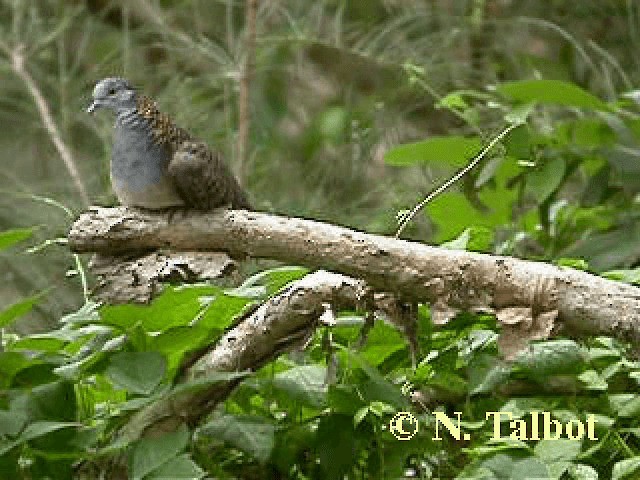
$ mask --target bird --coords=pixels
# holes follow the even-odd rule
[[[90,114],[101,108],[112,110],[116,115],[115,119],[110,174],[112,187],[121,205],[153,210],[183,208],[207,211],[220,207],[229,207],[233,209],[251,209],[246,195],[224,161],[220,153],[209,148],[207,144],[193,137],[185,130],[177,126],[166,113],[162,113],[152,99],[138,92],[127,79],[119,77],[107,77],[97,82],[92,94],[92,100],[86,111]]]

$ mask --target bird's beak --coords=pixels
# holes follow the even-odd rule
[[[87,107],[86,111],[87,113],[92,114],[99,106],[98,102],[95,101],[95,100]]]

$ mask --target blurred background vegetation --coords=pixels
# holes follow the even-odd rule
[[[176,122],[223,152],[250,192],[254,205],[260,210],[330,221],[377,233],[392,234],[396,227],[396,211],[411,207],[453,172],[451,164],[434,162],[401,167],[385,164],[385,153],[395,145],[440,135],[480,133],[486,140],[504,126],[500,115],[492,113],[490,102],[475,101],[476,123],[438,103],[451,91],[464,90],[476,101],[496,82],[537,78],[571,81],[609,102],[639,83],[640,9],[638,2],[617,0],[556,1],[512,0],[275,0],[258,2],[255,55],[249,102],[250,133],[245,156],[237,155],[238,99],[247,52],[246,3],[239,0],[66,0],[1,0],[0,5],[0,230],[38,225],[34,244],[65,235],[72,220],[55,201],[77,213],[86,207],[83,190],[92,204],[114,204],[108,177],[112,117],[105,115],[89,116],[85,112],[94,83],[104,76],[125,76],[157,102]],[[493,202],[508,205],[509,215],[492,220],[493,246],[484,250],[550,260],[565,256],[585,258],[599,271],[636,265],[640,257],[637,198],[640,180],[636,137],[623,146],[620,134],[613,142],[597,140],[550,151],[551,139],[532,164],[533,178],[554,156],[568,159],[555,186],[532,203],[523,195],[517,203],[498,197]],[[54,290],[20,328],[42,328],[83,303],[80,282],[73,276],[74,260],[64,245],[50,245],[36,253],[12,252],[1,256],[0,303],[5,305],[52,286]],[[416,220],[406,235],[429,243],[450,240],[463,232],[457,225],[474,225],[492,209],[471,192],[474,181],[461,187],[476,208],[460,210],[446,200]],[[600,116],[587,135],[615,128],[614,119]],[[538,117],[539,133],[557,127],[543,115]],[[519,222],[525,212],[535,212],[533,225]],[[436,219],[456,219],[447,230]],[[547,184],[544,169],[537,183]],[[46,125],[47,108],[54,125]]]

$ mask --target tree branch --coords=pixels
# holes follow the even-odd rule
[[[45,98],[30,74],[25,68],[24,45],[19,45],[13,48],[3,44],[2,49],[9,57],[11,61],[11,66],[15,74],[22,80],[30,94],[38,110],[40,118],[46,130],[72,179],[84,205],[89,205],[89,197],[73,157],[70,150],[63,140],[54,119],[49,106]]]
[[[175,215],[169,220],[166,215],[122,208],[94,208],[80,216],[69,232],[70,247],[77,252],[96,252],[112,254],[129,250],[167,248],[180,251],[191,250],[224,251],[235,257],[249,256],[271,258],[285,262],[330,270],[364,280],[377,291],[392,292],[409,301],[430,302],[432,319],[436,323],[444,323],[461,311],[481,311],[494,313],[503,326],[501,347],[507,356],[521,349],[529,339],[546,338],[554,328],[562,327],[570,334],[582,335],[605,334],[636,342],[640,339],[640,289],[583,272],[532,261],[433,247],[423,244],[364,233],[320,222],[245,211],[188,212],[183,216]]]
[[[248,171],[248,157],[247,153],[251,118],[249,109],[250,101],[250,89],[254,66],[256,33],[257,0],[247,0],[245,20],[246,26],[246,35],[244,53],[245,58],[241,69],[239,81],[239,95],[238,100],[239,116],[237,146],[237,156],[239,179],[241,185],[246,186]]]

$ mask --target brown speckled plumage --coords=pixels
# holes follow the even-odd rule
[[[159,111],[155,102],[146,96],[139,95],[136,101],[138,113],[144,118],[149,121],[156,144],[165,146],[170,152],[170,162],[168,166],[168,172],[185,204],[189,207],[202,210],[208,210],[222,206],[250,209],[250,205],[244,192],[239,185],[222,158],[221,153],[212,151],[205,143],[193,138],[187,131],[175,125],[168,115]]]

